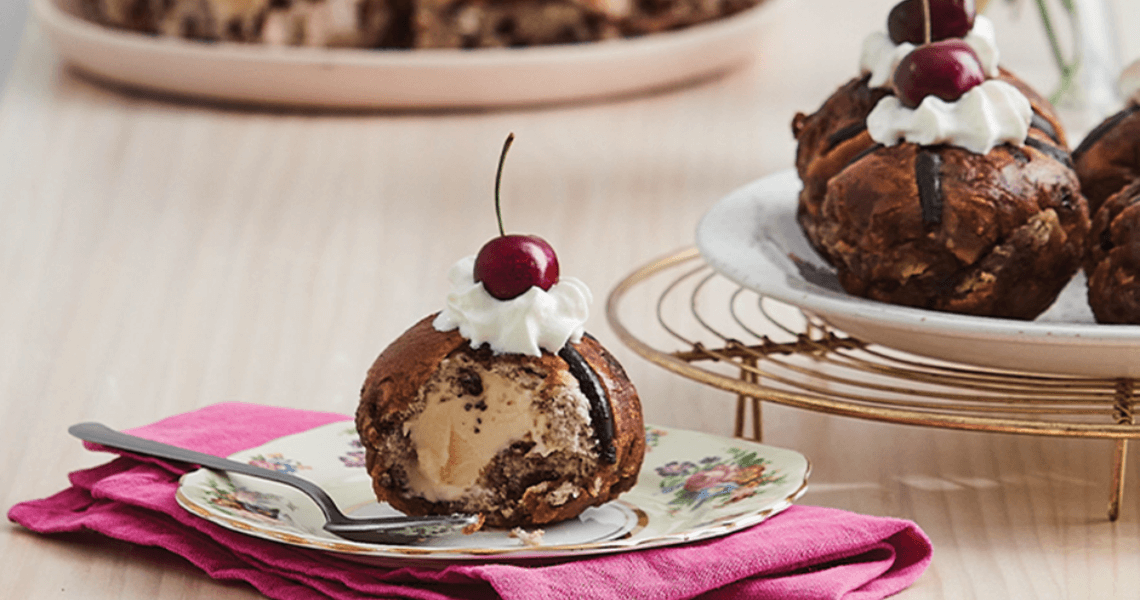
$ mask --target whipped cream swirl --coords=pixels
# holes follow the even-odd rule
[[[964,148],[975,153],[984,154],[997,145],[1008,142],[1018,146],[1023,145],[1027,136],[1033,112],[1028,99],[1012,85],[1000,80],[988,80],[971,89],[955,102],[947,102],[935,96],[928,96],[914,109],[906,108],[896,96],[883,97],[867,117],[868,132],[874,141],[889,146],[904,140],[921,145],[948,144]]]
[[[497,354],[514,353],[540,357],[542,349],[555,354],[569,341],[577,343],[582,337],[592,295],[587,286],[576,278],[564,276],[547,292],[534,285],[521,296],[508,300],[500,300],[490,295],[481,283],[474,280],[475,255],[457,260],[448,273],[451,289],[447,296],[446,308],[433,321],[434,328],[440,331],[457,330],[475,349],[485,343]]]
[[[885,32],[874,32],[864,39],[860,60],[861,73],[871,73],[868,85],[873,88],[885,87],[890,85],[895,70],[899,62],[917,46],[906,41],[896,45]],[[980,60],[983,71],[988,77],[995,77],[999,74],[998,67],[999,52],[997,48],[995,31],[992,21],[982,15],[977,15],[972,29],[963,39],[975,52]]]
[[[860,61],[860,72],[872,74],[867,84],[872,88],[888,87],[891,83],[893,74],[901,60],[915,48],[913,44],[906,42],[896,45],[885,32],[874,32],[866,37],[863,43]]]

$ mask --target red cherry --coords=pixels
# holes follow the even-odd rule
[[[474,280],[482,283],[490,295],[501,300],[508,300],[521,295],[534,286],[548,291],[559,279],[559,264],[553,248],[542,238],[529,235],[504,235],[491,240],[484,245],[477,255],[474,268]]]
[[[949,39],[918,47],[901,60],[894,74],[894,85],[896,93],[903,105],[909,108],[916,108],[926,96],[936,96],[948,102],[954,101],[986,79],[979,59],[973,49],[960,39]]]
[[[514,139],[514,134],[510,133],[504,143],[499,160],[495,181],[495,206],[500,236],[489,241],[480,250],[476,257],[473,273],[475,282],[481,282],[489,294],[500,300],[510,300],[523,294],[534,285],[546,291],[559,281],[559,264],[553,248],[542,238],[530,235],[508,235],[503,231],[500,197],[502,173],[507,153]]]
[[[929,0],[930,14],[930,41],[965,37],[973,27],[976,14],[974,0]],[[916,45],[926,42],[925,35],[925,20],[923,0],[903,0],[890,11],[887,22],[888,34],[894,43],[899,44],[905,41]]]

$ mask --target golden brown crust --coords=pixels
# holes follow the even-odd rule
[[[886,88],[870,89],[868,75],[844,83],[813,115],[797,114],[791,127],[797,140],[796,168],[802,182],[796,217],[808,240],[824,259],[836,267],[841,286],[849,293],[892,303],[960,313],[1030,319],[1048,307],[1079,266],[1088,225],[1088,206],[1080,192],[1067,149],[1067,140],[1055,107],[1010,71],[1000,68],[998,78],[1023,92],[1034,112],[1028,139],[1024,147],[1002,146],[983,156],[945,145],[922,147],[906,143],[886,147],[873,141],[866,129],[866,117],[882,98],[894,92]],[[924,171],[925,194],[921,192],[917,171]],[[922,197],[937,197],[937,201],[922,203]]]
[[[616,461],[611,464],[605,464],[595,473],[598,483],[596,487],[564,505],[556,507],[549,505],[536,495],[524,495],[524,512],[530,515],[522,524],[552,523],[575,517],[590,506],[599,506],[617,498],[636,484],[645,453],[645,430],[639,396],[619,363],[596,339],[586,334],[579,343],[573,345],[599,377],[609,399],[614,425],[613,444],[616,450]]]
[[[820,208],[826,195],[828,182],[857,158],[878,146],[866,130],[866,118],[880,100],[894,92],[888,88],[871,88],[868,84],[871,75],[863,75],[847,82],[832,94],[815,113],[808,115],[799,112],[793,120],[792,130],[797,142],[796,169],[803,186],[799,198],[797,218],[809,242],[829,263],[835,261],[825,244],[821,243],[819,229],[821,222]],[[1004,69],[999,69],[999,79],[1012,85],[1022,92],[1030,102],[1035,118],[1032,129],[1034,135],[1047,140],[1051,144],[1067,150],[1067,142],[1062,125],[1054,107],[1043,97],[1015,75]]]
[[[1049,306],[1080,264],[1089,223],[1087,209],[1074,173],[1062,161],[1063,151],[1053,146],[1052,153],[1040,137],[1036,147],[999,146],[983,156],[951,146],[921,146],[905,143],[872,151],[831,179],[822,208],[821,241],[835,261],[841,284],[849,293],[891,303],[966,314],[1031,319]],[[916,167],[920,153],[936,156],[942,205],[935,220],[925,216]]]
[[[406,411],[417,397],[419,389],[427,382],[443,358],[467,342],[457,331],[440,332],[430,325],[436,315],[429,315],[412,326],[383,350],[369,369],[361,391],[361,399],[355,415],[356,426],[365,450],[366,466],[371,474],[380,461],[376,449],[382,447],[380,424],[388,422],[393,416]],[[401,501],[374,477],[373,488],[379,500],[394,504]]]
[[[422,319],[406,331],[383,350],[368,371],[361,393],[361,400],[356,418],[361,419],[360,411],[367,411],[367,417],[374,420],[405,410],[415,398],[418,391],[436,369],[440,361],[456,349],[467,342],[457,331],[440,332],[430,325],[435,317],[434,313]]]
[[[432,326],[433,314],[414,325],[380,354],[367,374],[355,420],[366,454],[366,463],[377,498],[408,514],[444,514],[470,511],[469,507],[450,502],[436,502],[402,492],[407,473],[400,460],[407,460],[409,443],[403,435],[402,426],[420,398],[420,389],[429,381],[445,358],[463,354],[482,362],[509,361],[547,375],[540,389],[553,388],[568,368],[561,357],[545,352],[539,357],[516,355],[492,355],[487,348],[473,349],[457,331],[439,332]],[[595,458],[596,465],[584,483],[581,473],[564,473],[554,477],[553,463],[520,453],[484,476],[513,500],[509,510],[483,512],[488,526],[505,527],[550,523],[572,518],[586,509],[612,500],[635,485],[645,451],[644,432],[639,396],[617,361],[593,337],[587,336],[573,346],[597,375],[606,392],[613,418],[616,461],[610,464]],[[564,484],[573,486],[579,492],[568,500],[552,503],[547,495]],[[404,452],[404,457],[392,456]]]
[[[1111,116],[1091,131],[1073,153],[1073,158],[1083,191],[1094,214],[1109,197],[1133,181],[1140,178],[1140,105],[1133,103],[1121,112]]]
[[[614,443],[617,458],[614,464],[606,470],[607,485],[610,489],[611,499],[628,490],[636,483],[645,451],[645,430],[641,403],[635,388],[619,362],[592,336],[586,335],[575,347],[599,376],[605,387],[610,403],[614,425]]]
[[[838,173],[854,158],[875,144],[866,131],[865,123],[867,116],[880,99],[891,94],[886,88],[871,88],[867,85],[870,74],[849,80],[827,99],[818,110],[810,115],[797,112],[792,123],[792,131],[797,141],[796,169],[804,188],[800,192],[797,218],[809,241],[830,262],[826,249],[820,244],[817,230],[820,218],[820,207],[826,192],[827,182]]]
[[[1094,216],[1088,238],[1084,268],[1088,277],[1088,301],[1097,322],[1115,324],[1140,324],[1140,180],[1136,180],[1108,198]]]

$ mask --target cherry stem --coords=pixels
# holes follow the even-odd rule
[[[922,0],[924,23],[924,43],[927,44],[931,43],[932,32],[931,19],[930,0]]]
[[[496,214],[500,236],[505,236],[501,213],[500,192],[502,174],[506,156],[508,151],[514,140],[514,135],[512,131],[508,135],[504,143],[500,156],[496,176],[494,193]]]

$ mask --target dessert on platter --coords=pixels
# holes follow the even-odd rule
[[[460,259],[448,273],[452,287],[444,310],[421,320],[390,344],[374,362],[364,383],[355,420],[377,498],[408,514],[478,513],[492,527],[534,526],[573,518],[587,508],[609,502],[635,485],[645,451],[644,427],[638,394],[616,359],[583,329],[591,296],[582,281],[560,275],[556,254],[545,241],[533,236],[503,234],[487,243],[476,256]]]
[[[1125,70],[1121,77],[1120,91],[1125,99],[1125,105],[1122,110],[1109,117],[1087,134],[1072,154],[1076,169],[1091,211],[1095,213],[1108,198],[1133,180],[1140,178],[1140,61],[1136,61]]]
[[[80,0],[80,7],[85,18],[104,25],[158,35],[208,41],[258,42],[270,45],[293,45],[335,47],[381,47],[401,44],[408,35],[395,26],[400,14],[399,4],[384,0],[323,0],[316,2],[299,0]]]
[[[818,241],[817,226],[819,211],[829,180],[850,163],[853,158],[876,145],[867,133],[866,118],[881,99],[894,94],[893,75],[900,61],[925,39],[923,0],[906,0],[896,5],[888,15],[886,31],[873,32],[865,38],[860,56],[860,74],[841,86],[812,114],[796,114],[791,125],[797,142],[796,168],[803,185],[798,212],[802,228],[815,249],[826,257],[827,251]],[[993,24],[983,15],[976,15],[972,0],[930,0],[930,41],[960,39],[973,49],[987,78],[999,79],[1016,87],[1029,101],[1033,112],[1031,127],[1043,133],[1061,148],[1067,147],[1065,133],[1054,108],[1047,100],[1012,73],[998,65],[999,55]]]
[[[759,4],[760,0],[651,0],[635,2],[626,0],[180,0],[81,0],[84,15],[89,19],[110,26],[154,34],[200,40],[325,47],[396,48],[461,48],[526,46],[595,41],[676,29],[728,16]]]
[[[1140,324],[1140,201],[1140,60],[1125,69],[1121,77],[1121,91],[1125,99],[1125,108],[1106,119],[1086,136],[1073,154],[1077,172],[1093,213],[1091,230],[1088,237],[1084,267],[1088,280],[1088,303],[1098,323],[1115,324]]]
[[[871,36],[864,49],[865,62],[874,63],[868,74],[840,88],[813,116],[797,115],[792,126],[798,141],[797,168],[804,185],[796,216],[810,242],[836,269],[841,284],[847,293],[895,304],[981,316],[1033,319],[1050,305],[1081,264],[1090,219],[1056,114],[1044,99],[998,67],[991,25],[975,13],[972,2],[957,0],[905,0],[892,10],[888,35]],[[914,30],[925,32],[916,45]]]
[[[1084,267],[1088,278],[1088,302],[1098,323],[1115,324],[1140,324],[1140,232],[1140,177],[1108,197],[1094,215],[1088,241]]]

